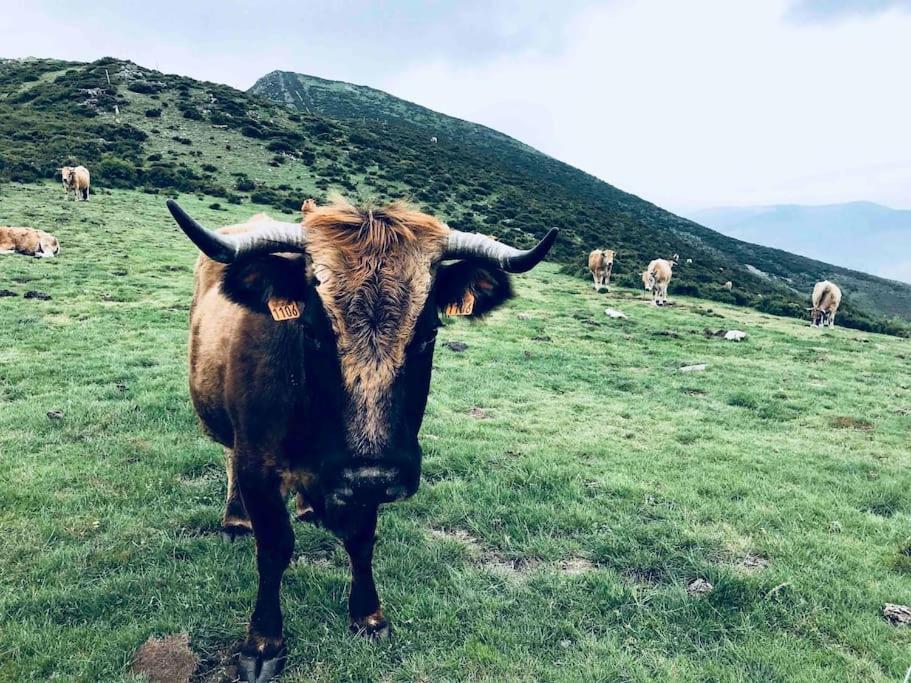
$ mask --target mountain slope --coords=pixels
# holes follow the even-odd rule
[[[39,59],[0,61],[0,179],[28,182],[54,179],[57,167],[74,161],[91,167],[95,187],[139,187],[151,192],[208,194],[227,202],[271,205],[293,214],[308,195],[323,201],[331,192],[386,200],[405,196],[460,229],[492,234],[518,246],[527,246],[555,225],[563,230],[551,256],[577,271],[591,248],[605,245],[617,250],[616,279],[620,284],[637,285],[639,271],[651,258],[677,253],[693,262],[680,264],[671,292],[700,296],[797,317],[804,316],[810,287],[823,276],[838,280],[847,294],[841,322],[864,329],[904,334],[908,326],[884,318],[895,313],[911,318],[911,288],[782,252],[739,242],[672,214],[500,134],[420,108],[421,123],[410,122],[411,105],[374,90],[366,103],[357,89],[337,88],[320,102],[349,103],[348,117],[307,106],[300,109],[221,85],[153,71],[122,60],[106,58],[86,65]],[[382,107],[402,114],[377,120],[365,114],[380,107],[375,98],[389,101]],[[451,137],[440,130],[470,130],[474,133]],[[736,283],[732,292],[721,287],[727,279]]]
[[[868,202],[853,202],[841,204],[815,206],[781,205],[754,207],[720,207],[695,212],[688,216],[698,222],[737,239],[758,243],[906,282],[911,282],[911,211],[894,209]]]

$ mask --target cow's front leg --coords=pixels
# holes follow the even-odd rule
[[[352,521],[351,530],[344,539],[345,548],[349,555],[352,575],[349,602],[350,628],[352,632],[369,637],[381,639],[388,637],[391,629],[382,612],[373,577],[372,564],[378,509],[374,507],[368,507],[357,513],[358,518]]]
[[[263,463],[262,459],[237,451],[235,462],[238,485],[251,522],[256,543],[256,561],[259,577],[259,583],[255,605],[248,628],[248,633],[240,654],[240,672],[242,680],[251,683],[263,683],[279,673],[283,665],[285,653],[280,596],[281,578],[290,561],[294,546],[294,538],[281,490],[280,479],[277,472]]]

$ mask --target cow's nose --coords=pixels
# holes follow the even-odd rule
[[[337,505],[366,504],[378,504],[406,498],[416,491],[419,480],[419,470],[412,472],[413,468],[384,464],[370,464],[366,465],[352,465],[341,470],[338,483],[330,493],[331,500]]]

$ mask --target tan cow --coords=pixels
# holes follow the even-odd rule
[[[652,293],[653,303],[657,306],[662,306],[667,304],[667,288],[672,276],[672,269],[676,261],[671,261],[664,259],[655,259],[649,263],[647,268],[642,274],[643,288]]]
[[[65,166],[60,169],[63,184],[67,199],[72,191],[74,200],[79,200],[88,201],[90,188],[90,174],[87,168],[80,166],[73,167]]]
[[[43,258],[50,258],[56,256],[60,248],[58,239],[54,236],[41,230],[25,227],[12,227],[0,226],[0,254],[9,254],[16,253]]]
[[[590,253],[588,261],[588,266],[593,278],[595,291],[600,291],[602,285],[607,291],[609,288],[609,282],[612,270],[615,251],[606,249],[605,250],[597,249]]]
[[[733,285],[732,281],[727,281],[721,286],[725,289],[730,291],[733,287]]]
[[[815,284],[812,294],[811,320],[811,326],[834,326],[834,320],[842,298],[842,293],[839,287],[828,280],[824,280]]]

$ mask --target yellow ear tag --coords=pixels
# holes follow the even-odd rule
[[[284,299],[270,298],[268,304],[272,316],[275,321],[285,321],[299,318],[301,314],[301,310],[297,302]]]
[[[467,292],[465,296],[461,302],[448,305],[444,311],[444,314],[448,316],[466,316],[471,314],[473,310],[475,301],[475,297],[473,293]]]

